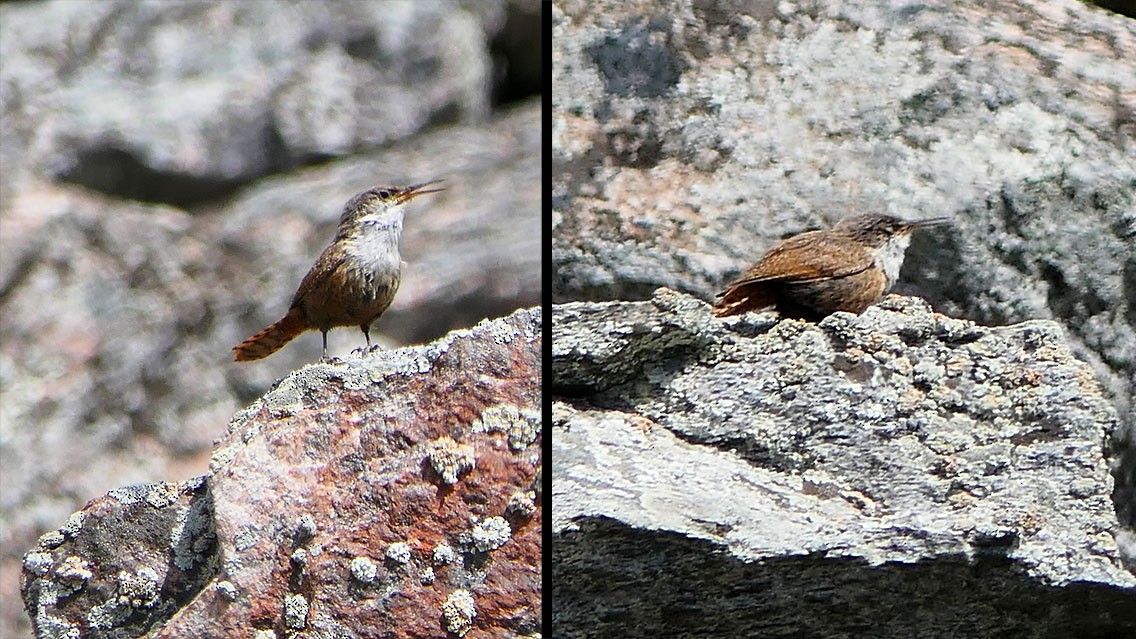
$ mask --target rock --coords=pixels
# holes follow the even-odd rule
[[[319,333],[305,335],[270,359],[250,366],[232,364],[229,348],[282,315],[299,282],[332,237],[344,202],[370,185],[444,178],[447,190],[410,204],[402,244],[404,281],[392,307],[370,333],[387,348],[432,341],[452,330],[538,304],[541,298],[542,83],[532,81],[531,65],[541,61],[532,0],[414,3],[242,2],[143,2],[112,0],[98,3],[0,3],[0,288],[4,320],[0,324],[0,425],[0,519],[5,523],[0,558],[0,638],[31,636],[19,598],[20,552],[85,502],[118,486],[205,473],[213,440],[234,412],[264,393],[277,378],[320,357]],[[358,329],[331,333],[330,350],[341,357],[363,343]]]
[[[138,4],[119,0],[92,7],[69,3],[5,8],[3,53],[5,60],[5,165],[21,169],[8,179],[23,179],[48,166],[53,176],[125,197],[188,205],[218,196],[258,176],[404,139],[432,122],[481,121],[488,113],[494,65],[486,43],[505,24],[504,2],[481,3],[481,11],[463,11],[453,2],[391,4],[378,12],[373,5],[301,2],[283,7],[260,3],[189,4],[173,9],[161,3]]]
[[[370,333],[387,346],[422,343],[486,317],[499,317],[519,306],[539,303],[541,286],[540,187],[540,104],[532,102],[502,116],[485,127],[446,127],[421,138],[411,149],[356,158],[309,170],[303,178],[262,183],[216,211],[195,215],[165,206],[125,204],[69,187],[46,187],[20,195],[17,212],[5,215],[0,236],[0,288],[6,290],[2,364],[6,378],[0,418],[4,425],[2,479],[4,502],[0,506],[11,542],[10,567],[18,575],[19,556],[15,552],[87,500],[118,485],[203,473],[212,441],[241,402],[250,402],[285,373],[320,357],[319,332],[304,335],[268,360],[250,366],[231,363],[230,347],[283,314],[295,287],[333,234],[339,211],[354,187],[391,172],[395,163],[417,175],[446,175],[448,189],[431,201],[412,202],[403,239],[404,277],[393,305]],[[329,334],[331,353],[342,356],[364,343],[358,329],[342,329]],[[18,586],[12,578],[1,585],[16,599]]]
[[[38,636],[126,637],[222,637],[258,630],[349,637],[387,637],[394,628],[404,637],[439,637],[450,631],[489,637],[512,637],[539,632],[541,621],[541,503],[520,517],[510,505],[518,491],[531,491],[542,462],[540,431],[519,448],[506,431],[477,427],[487,412],[522,416],[538,410],[541,394],[541,313],[534,308],[453,333],[435,343],[308,366],[284,378],[269,393],[236,416],[213,454],[210,474],[186,482],[148,484],[116,490],[92,502],[25,555],[23,596]],[[451,483],[430,464],[431,450],[443,439],[469,448],[474,462]]]
[[[661,285],[707,300],[781,238],[859,213],[878,212],[913,218],[952,216],[955,228],[914,238],[899,291],[923,295],[939,312],[989,325],[1010,325],[1037,318],[1058,321],[1075,356],[1089,363],[1122,421],[1117,444],[1125,469],[1117,473],[1123,521],[1136,526],[1136,173],[1136,21],[1072,0],[988,2],[935,0],[911,5],[855,0],[819,3],[689,0],[673,3],[567,0],[553,5],[553,297],[555,302],[646,299]]]
[[[1118,420],[1087,365],[1074,358],[1059,325],[1047,320],[992,328],[934,313],[923,300],[891,295],[859,316],[839,312],[814,325],[765,313],[717,320],[703,301],[663,288],[648,302],[565,303],[553,307],[553,394],[552,634],[558,637],[629,636],[712,636],[909,637],[915,623],[929,636],[1122,636],[1136,627],[1136,579],[1121,564],[1114,536],[1119,528],[1103,443]]]

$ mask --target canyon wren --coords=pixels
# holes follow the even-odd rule
[[[896,282],[913,230],[948,222],[948,218],[935,218],[917,221],[908,221],[885,215],[867,214],[845,218],[828,231],[810,231],[785,239],[770,250],[738,279],[729,284],[714,303],[713,314],[720,317],[774,308],[787,317],[816,320],[837,311],[859,313],[884,296]]]
[[[334,238],[302,280],[287,312],[281,319],[232,348],[234,361],[250,361],[267,357],[307,330],[320,329],[323,339],[323,358],[327,360],[327,332],[334,327],[359,326],[370,348],[369,328],[389,307],[400,284],[401,270],[399,243],[406,203],[418,196],[444,189],[425,189],[442,181],[435,180],[406,187],[377,186],[353,196],[345,206]]]

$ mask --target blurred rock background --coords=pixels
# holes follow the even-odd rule
[[[233,413],[294,368],[319,358],[319,333],[309,333],[269,359],[250,365],[232,364],[228,348],[283,314],[298,282],[330,239],[347,198],[371,185],[445,178],[448,191],[415,201],[408,211],[402,245],[405,267],[400,295],[372,332],[387,346],[418,343],[541,300],[541,35],[539,2],[518,0],[343,2],[80,2],[63,0],[0,5],[0,486],[0,637],[31,635],[18,595],[21,556],[41,534],[108,489],[145,481],[179,481],[204,471],[211,447]],[[341,356],[363,342],[357,329],[330,334],[332,353]]]
[[[1136,525],[1136,248],[1136,20],[1073,0],[891,4],[874,1],[782,2],[757,0],[691,1],[672,3],[566,0],[553,6],[553,301],[642,300],[663,285],[707,300],[780,239],[860,212],[882,212],[909,218],[951,216],[954,225],[914,237],[897,292],[921,295],[940,313],[994,327],[1048,318],[1060,323],[1075,355],[1089,364],[1120,419],[1111,454],[1116,482],[1114,500],[1122,524]],[[1136,538],[1128,533],[1121,543],[1136,566]]]

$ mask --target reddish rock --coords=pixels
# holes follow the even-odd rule
[[[540,380],[540,312],[527,310],[446,337],[431,344],[309,366],[293,373],[233,420],[213,455],[210,475],[179,484],[156,484],[118,490],[94,501],[25,556],[23,596],[38,633],[60,636],[73,629],[84,637],[135,636],[170,637],[249,636],[250,629],[271,636],[420,637],[505,637],[540,632],[541,502],[538,486],[541,465]],[[438,469],[438,459],[460,459],[456,469]]]

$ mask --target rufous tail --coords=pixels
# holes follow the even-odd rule
[[[300,308],[292,308],[284,317],[235,346],[232,350],[235,361],[251,361],[260,359],[272,354],[309,328]]]
[[[764,284],[754,284],[731,286],[721,293],[719,295],[713,306],[712,312],[714,316],[721,317],[736,315],[755,310],[764,310],[773,307],[776,303],[776,298]]]

